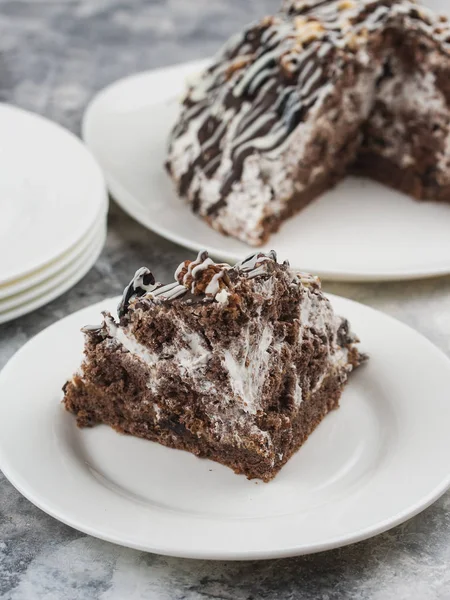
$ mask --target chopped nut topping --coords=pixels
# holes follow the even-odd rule
[[[252,61],[252,55],[244,55],[236,58],[227,68],[225,75],[227,79],[231,77],[235,71],[242,69]]]
[[[280,65],[282,69],[285,76],[291,77],[297,68],[296,57],[300,52],[302,48],[301,46],[296,46],[292,49],[291,49],[283,54],[280,59]]]
[[[267,16],[263,18],[261,22],[261,26],[264,28],[265,27],[269,27],[273,24],[275,20],[273,16]]]
[[[195,261],[186,260],[179,266],[175,274],[175,277],[179,284],[190,290],[193,295],[200,295],[215,296],[218,292],[230,283],[226,270],[230,268],[227,264],[215,264],[208,256],[207,252],[204,251],[200,253]]]
[[[358,5],[357,4],[354,0],[341,0],[341,1],[338,6],[338,9],[342,11],[354,8]]]
[[[308,21],[305,17],[299,16],[297,17],[296,17],[294,21],[295,23],[295,27],[298,29],[300,29],[305,26],[308,22]]]
[[[353,51],[355,51],[363,44],[367,41],[369,37],[369,33],[367,28],[362,28],[359,32],[355,33],[350,32],[346,39],[348,48]]]
[[[298,42],[303,45],[309,42],[319,38],[325,31],[324,26],[320,22],[316,21],[306,21],[301,18],[296,18],[296,27],[299,31],[296,37]],[[301,20],[300,24],[297,23]]]

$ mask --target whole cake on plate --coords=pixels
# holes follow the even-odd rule
[[[350,172],[366,175],[420,199],[450,202],[450,30],[447,20],[409,0],[292,0],[284,3],[280,12],[246,28],[230,40],[205,72],[189,86],[178,120],[171,135],[166,165],[181,195],[198,215],[219,231],[256,246],[265,242],[284,220],[302,208]]]
[[[269,482],[331,409],[336,408],[349,374],[363,359],[346,319],[336,316],[316,277],[292,270],[287,263],[279,264],[274,253],[257,253],[233,266],[213,262],[206,252],[200,252],[195,261],[185,261],[176,269],[174,282],[164,285],[157,283],[149,269],[141,268],[126,288],[118,309],[118,321],[105,312],[103,325],[85,328],[85,358],[81,368],[64,387],[66,409],[75,414],[80,428],[105,423],[121,431],[218,461],[247,476]]]

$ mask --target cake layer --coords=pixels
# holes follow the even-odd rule
[[[137,436],[177,449],[189,451],[199,457],[211,459],[231,468],[238,474],[269,481],[298,449],[331,409],[337,408],[345,380],[339,374],[331,375],[304,401],[292,417],[282,411],[269,411],[262,421],[267,430],[249,430],[247,434],[236,432],[234,438],[215,435],[215,423],[189,393],[184,397],[185,409],[168,407],[166,398],[156,398],[148,392],[147,383],[152,374],[140,360],[135,360],[119,346],[92,342],[92,346],[87,352],[87,363],[82,378],[77,377],[66,387],[65,407],[77,416],[77,424],[81,427],[89,427],[101,423],[111,426],[118,432]],[[177,393],[186,393],[181,387]],[[357,365],[356,352],[353,359]]]
[[[417,199],[441,201],[450,201],[450,87],[450,61],[433,39],[419,31],[414,31],[411,25],[408,38],[395,36],[392,41],[393,52],[385,64],[384,71],[377,84],[376,99],[370,116],[363,128],[363,139],[353,170],[407,193]]]
[[[64,401],[67,409],[76,414],[79,426],[106,423],[119,430],[211,458],[251,477],[270,480],[330,409],[336,406],[347,376],[362,360],[346,320],[336,317],[316,278],[291,271],[288,264],[278,265],[274,255],[257,254],[233,267],[213,263],[206,253],[200,253],[196,261],[182,263],[176,271],[176,282],[164,286],[156,283],[148,270],[140,269],[125,291],[119,310],[119,323],[106,313],[102,326],[86,329],[86,356],[81,372],[66,385]]]

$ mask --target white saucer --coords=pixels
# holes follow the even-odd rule
[[[0,103],[0,162],[2,166],[2,176],[0,182],[0,284],[6,284],[33,273],[53,262],[75,247],[86,235],[103,213],[106,200],[106,189],[102,173],[93,157],[79,139],[61,127],[37,115]]]
[[[0,300],[0,324],[7,322],[29,313],[54,300],[77,284],[91,269],[97,260],[105,244],[107,232],[106,223],[102,222],[97,228],[94,236],[86,248],[63,268],[54,275],[39,284],[12,296]]]
[[[262,250],[275,249],[297,267],[329,279],[356,280],[382,280],[424,277],[450,273],[450,206],[436,203],[421,203],[369,180],[349,178],[334,190],[326,194],[282,226]],[[215,232],[195,216],[176,194],[163,166],[169,132],[176,118],[179,102],[174,98],[183,91],[187,75],[204,67],[207,61],[199,61],[174,67],[152,71],[126,78],[101,91],[86,110],[82,135],[104,170],[110,190],[123,209],[148,228],[173,241],[196,251],[205,247],[214,256],[230,261],[238,260],[250,252],[249,246]]]
[[[343,395],[340,409],[330,414],[271,483],[251,482],[218,464],[141,439],[121,435],[104,426],[79,431],[72,415],[63,410],[61,386],[81,364],[83,342],[79,327],[100,321],[100,310],[114,310],[119,298],[107,300],[67,317],[40,333],[18,352],[0,374],[0,468],[21,493],[47,513],[83,532],[123,545],[167,555],[212,559],[262,559],[317,552],[362,540],[395,526],[427,507],[443,493],[450,485],[450,438],[448,434],[450,361],[423,337],[406,326],[381,313],[339,297],[331,297],[337,312],[348,316],[372,359],[353,375]]]

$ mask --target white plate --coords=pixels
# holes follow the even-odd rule
[[[114,310],[119,298],[107,300],[67,317],[40,333],[18,352],[0,374],[0,468],[21,493],[46,512],[81,531],[119,544],[163,554],[205,559],[251,559],[281,557],[321,551],[368,538],[408,519],[436,500],[450,485],[450,404],[447,397],[450,384],[450,362],[439,350],[413,330],[381,313],[339,297],[331,297],[336,310],[350,318],[372,360],[353,375],[343,395],[340,409],[329,415],[270,484],[249,480],[216,463],[144,440],[122,435],[105,426],[78,430],[73,416],[63,409],[61,387],[81,363],[83,341],[78,329],[83,325],[98,322],[101,309]]]
[[[106,191],[103,175],[93,157],[79,139],[61,127],[37,115],[0,103],[0,163],[3,167],[0,182],[0,283],[4,284],[34,272],[57,259],[80,242],[104,210]]]
[[[60,273],[86,250],[99,235],[100,229],[105,226],[105,220],[107,217],[107,211],[108,203],[105,204],[105,212],[99,216],[98,221],[93,225],[89,231],[76,246],[65,253],[56,260],[51,262],[45,267],[13,281],[7,284],[0,285],[0,304],[3,299],[11,298],[14,295],[30,289],[33,287],[41,284]]]
[[[49,303],[57,298],[77,284],[90,270],[97,260],[102,250],[106,240],[106,224],[97,233],[97,237],[83,253],[82,257],[79,257],[71,267],[67,267],[64,271],[56,276],[56,281],[50,285],[45,284],[43,289],[35,293],[31,293],[30,297],[17,305],[16,307],[3,310],[0,304],[0,324],[7,322],[29,313]]]
[[[48,293],[58,289],[67,281],[77,274],[96,254],[99,248],[103,247],[106,229],[106,223],[103,222],[98,225],[88,245],[61,269],[54,275],[48,278],[36,285],[30,287],[18,293],[5,298],[0,298],[0,316],[6,312],[18,308],[35,300]]]
[[[366,280],[406,279],[450,273],[450,205],[417,202],[406,196],[369,180],[349,178],[332,191],[324,195],[282,226],[281,231],[273,236],[263,250],[275,249],[297,267],[329,279]],[[173,98],[183,90],[186,75],[205,66],[206,62],[202,61],[136,75],[122,80],[105,89],[92,101],[85,114],[82,135],[104,170],[110,190],[122,208],[142,224],[169,239],[194,250],[205,248],[213,255],[231,261],[237,260],[251,252],[247,245],[217,233],[196,217],[177,195],[163,167],[168,136],[177,114],[178,102]]]

